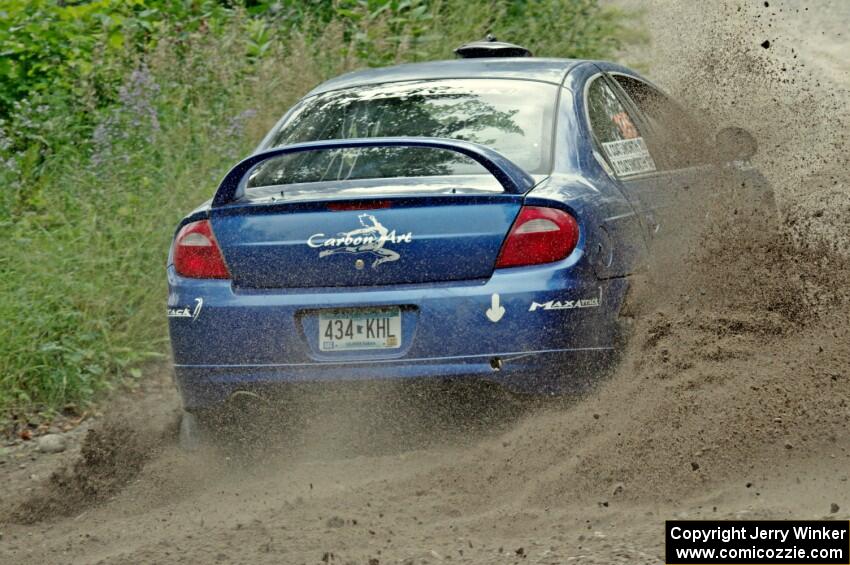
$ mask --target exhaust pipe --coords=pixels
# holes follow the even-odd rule
[[[232,403],[241,402],[247,403],[252,402],[257,402],[261,404],[268,405],[269,401],[259,394],[246,390],[239,389],[233,392],[228,397],[228,401]]]

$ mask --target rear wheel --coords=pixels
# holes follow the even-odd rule
[[[281,428],[284,414],[280,412],[281,407],[255,394],[243,391],[236,392],[225,402],[194,411],[183,410],[178,429],[178,445],[183,450],[189,452],[206,447],[238,450],[262,445],[264,440],[270,436],[270,430]]]
[[[204,442],[205,436],[202,429],[202,425],[198,417],[194,414],[184,410],[182,413],[178,434],[178,444],[181,449],[185,451],[195,451],[199,449]]]

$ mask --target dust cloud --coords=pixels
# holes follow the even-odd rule
[[[299,393],[279,427],[290,431],[249,450],[211,448],[187,457],[174,444],[176,401],[164,370],[149,385],[154,391],[123,419],[121,448],[103,448],[103,437],[116,428],[93,431],[80,462],[19,503],[4,524],[0,560],[22,563],[68,562],[423,563],[563,563],[661,563],[665,518],[847,518],[850,411],[850,263],[850,176],[847,172],[850,71],[846,58],[850,11],[842,2],[772,1],[768,2],[648,2],[643,15],[653,43],[623,54],[624,61],[646,69],[657,83],[691,106],[716,128],[732,124],[752,131],[760,143],[756,163],[773,185],[778,213],[741,212],[736,202],[717,199],[701,213],[699,240],[688,240],[656,269],[638,278],[628,310],[632,338],[616,371],[582,398],[530,403],[478,386],[411,389],[393,385]],[[114,469],[119,480],[91,489],[89,460],[98,469]],[[235,444],[269,436],[270,428],[250,428]],[[97,445],[109,464],[91,458]]]

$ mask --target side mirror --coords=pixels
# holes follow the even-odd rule
[[[716,149],[718,158],[721,162],[740,161],[748,161],[757,153],[758,145],[756,140],[752,134],[743,128],[735,127],[728,127],[719,131],[716,135]]]

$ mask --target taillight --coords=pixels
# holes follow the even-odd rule
[[[502,247],[496,266],[498,268],[536,265],[565,259],[576,247],[579,237],[579,230],[577,222],[570,214],[557,209],[544,207],[524,206],[520,211]]]
[[[225,263],[208,220],[202,220],[187,224],[180,230],[175,239],[173,257],[174,266],[178,274],[185,277],[194,278],[227,279],[231,277]]]

